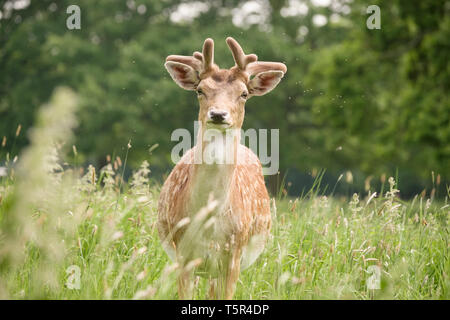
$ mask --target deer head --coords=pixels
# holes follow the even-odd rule
[[[204,128],[227,129],[241,129],[245,113],[244,104],[250,97],[263,95],[274,89],[288,69],[283,63],[273,62],[258,62],[255,54],[246,55],[237,41],[229,36],[226,41],[232,53],[236,65],[229,69],[220,69],[214,62],[214,41],[209,38],[205,40],[202,52],[194,52],[192,56],[169,55],[166,59],[165,66],[173,79],[180,87],[186,90],[196,90],[200,105],[199,120]]]

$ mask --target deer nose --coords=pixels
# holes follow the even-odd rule
[[[227,118],[228,114],[228,112],[227,111],[215,110],[210,110],[208,113],[208,117],[214,122],[222,122]]]

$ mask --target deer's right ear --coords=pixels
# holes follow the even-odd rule
[[[171,76],[174,81],[182,88],[186,90],[195,90],[196,87],[200,80],[199,75],[198,77],[198,72],[191,67],[185,64],[173,61],[169,61],[165,63],[165,67]]]

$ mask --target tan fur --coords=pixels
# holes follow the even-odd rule
[[[199,143],[185,154],[169,175],[162,188],[158,208],[158,231],[164,247],[170,257],[179,263],[181,267],[179,279],[179,297],[183,299],[192,297],[192,277],[195,273],[210,278],[211,285],[209,297],[232,299],[241,268],[248,267],[262,251],[271,226],[270,199],[265,185],[260,161],[252,151],[239,143],[239,134],[235,136],[232,145],[223,148],[230,148],[234,156],[234,163],[227,164],[213,163],[195,163],[196,155],[203,155],[207,147],[222,148],[221,143],[217,145],[204,140],[205,129],[213,125],[208,120],[208,112],[215,109],[228,112],[226,129],[239,130],[243,125],[246,98],[243,94],[248,92],[251,87],[247,67],[257,63],[255,55],[244,55],[242,50],[234,39],[228,38],[227,42],[231,49],[237,65],[229,70],[219,68],[213,62],[214,42],[207,38],[203,47],[203,53],[195,52],[193,57],[177,56],[168,56],[167,61],[172,64],[165,66],[179,85],[188,90],[201,90],[199,97],[200,110],[198,118],[202,125],[198,139]],[[283,75],[287,67],[278,63],[268,63],[263,71],[277,69]],[[262,83],[262,89],[272,90],[271,84]],[[189,83],[182,81],[188,73],[191,78]],[[193,78],[193,70],[197,71],[198,79]],[[198,261],[192,268],[192,261]],[[180,67],[178,63],[182,63],[185,67]]]

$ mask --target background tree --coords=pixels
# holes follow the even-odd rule
[[[127,143],[131,138],[133,147],[128,159],[133,168],[149,157],[155,177],[171,167],[170,152],[175,143],[170,141],[171,130],[183,127],[193,130],[192,120],[196,119],[197,105],[195,95],[178,89],[164,70],[163,61],[168,54],[190,54],[199,49],[205,37],[216,39],[216,61],[225,68],[234,63],[223,39],[231,35],[244,45],[245,52],[255,52],[262,60],[285,61],[289,71],[278,89],[261,99],[251,99],[247,105],[244,128],[280,128],[280,175],[288,173],[292,193],[298,194],[318,168],[327,168],[326,183],[334,184],[342,172],[351,170],[355,178],[354,188],[362,188],[366,176],[399,173],[403,196],[419,191],[430,182],[430,171],[440,175],[443,185],[450,172],[450,105],[449,100],[450,6],[448,1],[365,1],[359,0],[213,1],[138,0],[118,1],[88,1],[10,0],[0,2],[0,136],[5,136],[7,142],[1,153],[15,154],[28,143],[26,134],[15,135],[18,124],[25,131],[33,126],[37,107],[47,100],[56,85],[69,85],[82,99],[78,116],[80,124],[77,134],[78,163],[104,165],[106,155],[123,156]],[[381,30],[366,29],[366,7],[376,3],[381,9]],[[82,13],[80,30],[68,30],[66,8],[73,4],[79,5]],[[276,189],[280,179],[272,177],[272,188]],[[147,149],[155,144],[159,144],[150,157]],[[340,192],[348,191],[345,186],[337,187]]]

